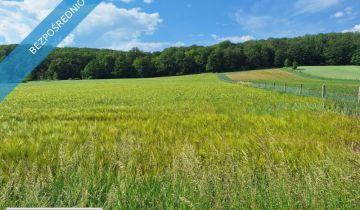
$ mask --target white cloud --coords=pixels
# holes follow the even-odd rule
[[[353,33],[358,32],[360,33],[360,23],[359,25],[355,25],[353,28],[349,29],[343,31],[343,33],[350,32],[355,32]]]
[[[75,35],[71,33],[72,34],[70,34],[60,43],[58,47],[65,47],[70,45],[75,44],[74,38],[75,40]]]
[[[353,10],[353,8],[352,7],[348,7],[344,9],[345,10],[339,11],[337,12],[332,15],[331,18],[339,19],[342,18],[349,17],[354,15]]]
[[[157,29],[162,20],[158,13],[146,13],[139,8],[127,9],[117,7],[114,3],[108,2],[103,2],[78,26],[76,30],[63,41],[59,46],[68,46],[76,43],[76,46],[88,47],[107,48],[126,50],[131,49],[131,47],[138,47],[142,49],[151,51],[161,49],[162,46],[171,46],[171,43],[158,43],[142,42],[141,39],[144,36],[153,34]],[[52,11],[61,0],[25,0],[24,2],[4,1],[0,1],[0,40],[4,40],[4,43],[18,43],[26,37],[36,25]],[[147,4],[151,2],[147,0]],[[129,0],[121,0],[124,1],[131,1]]]
[[[173,43],[169,42],[142,42],[135,40],[131,40],[131,41],[120,44],[115,46],[110,46],[106,48],[108,48],[120,50],[129,50],[136,47],[145,51],[149,51],[152,52],[156,51],[160,51],[166,48],[171,47],[181,47],[185,46],[185,43],[181,42],[177,42]]]
[[[60,1],[61,0],[46,1],[48,0],[26,0],[22,2],[12,1],[0,1],[0,35],[6,43],[16,43],[25,38],[36,25],[51,12],[52,8],[55,8]]]
[[[153,2],[153,0],[144,0],[144,4],[145,3],[149,4]]]
[[[342,11],[339,11],[335,13],[330,17],[335,18],[340,18],[344,16],[346,14]]]
[[[172,47],[184,47],[186,44],[183,42],[174,42],[176,43],[172,43],[171,46]]]
[[[144,3],[149,4],[153,3],[154,0],[143,0]],[[135,0],[121,0],[122,2],[127,3],[133,2]]]
[[[323,10],[325,10],[341,3],[343,1],[341,0],[297,0],[294,6],[297,11],[296,15],[307,13],[314,13],[319,12]]]
[[[120,0],[125,3],[129,3],[133,1],[134,0]]]
[[[241,43],[255,39],[253,37],[248,35],[244,36],[236,36],[224,37],[220,37],[217,35],[214,34],[210,36],[212,37],[212,38],[218,42],[229,41],[231,41],[233,43]]]
[[[108,3],[101,3],[95,10],[84,22],[80,24],[76,31],[74,32],[77,38],[76,40],[79,45],[84,45],[90,42],[98,47],[121,49],[121,46],[130,46],[126,43],[140,43],[141,36],[146,35],[151,35],[156,31],[158,26],[162,21],[158,13],[149,14],[144,12],[139,8],[129,9],[118,8],[114,4]]]

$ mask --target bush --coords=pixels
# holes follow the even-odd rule
[[[289,67],[291,66],[291,61],[287,58],[284,63],[284,66],[288,68]]]
[[[298,63],[295,61],[294,60],[292,67],[295,71],[298,67]]]

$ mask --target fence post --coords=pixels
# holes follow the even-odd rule
[[[303,84],[301,84],[300,87],[300,95],[304,94],[303,93]]]
[[[358,102],[360,105],[360,87],[359,85],[358,96]]]
[[[285,83],[284,86],[284,91],[286,94],[287,90],[287,83]]]
[[[326,96],[326,88],[325,84],[323,85],[322,86],[322,98],[325,98]]]
[[[273,86],[276,91],[276,83],[274,81]]]

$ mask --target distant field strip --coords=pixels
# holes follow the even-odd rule
[[[286,81],[304,81],[309,79],[278,69],[269,69],[267,70],[257,70],[251,71],[237,72],[227,73],[228,77],[232,80],[239,81],[260,81],[258,80],[265,81],[277,81],[281,80]]]
[[[272,69],[267,70],[258,70],[227,73],[226,75],[228,79],[233,82],[240,81],[247,82],[251,82],[255,87],[265,89],[305,96],[318,97],[322,97],[322,86],[325,85],[325,98],[337,101],[343,106],[347,113],[358,115],[360,114],[360,110],[358,102],[358,94],[360,83],[360,81],[352,80],[326,79],[313,76],[309,76],[303,73],[299,73],[292,70]]]
[[[360,82],[360,66],[302,66],[298,68],[302,70],[299,72],[301,72],[310,76],[326,78],[330,79],[334,79],[355,80],[359,80]]]

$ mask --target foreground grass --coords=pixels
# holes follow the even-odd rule
[[[99,81],[44,82],[25,84],[18,88],[0,107],[0,208],[11,206],[33,207],[40,206],[86,207],[96,206],[108,209],[136,209],[140,208],[163,209],[293,209],[301,208],[325,209],[357,209],[360,205],[360,124],[358,120],[336,113],[332,108],[333,104],[312,98],[304,98],[264,91],[219,81],[215,75],[194,76],[152,79]]]

